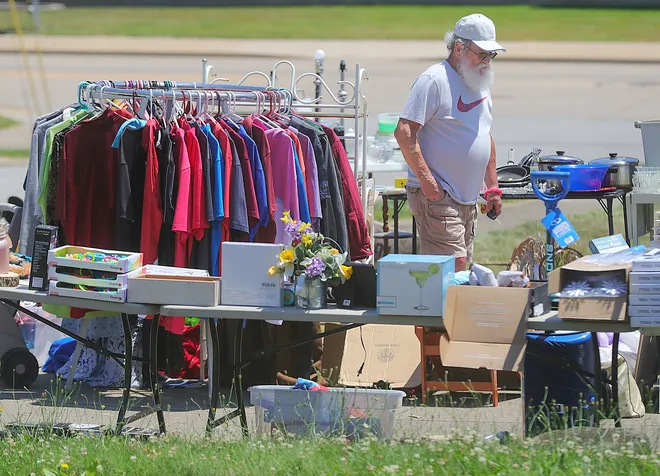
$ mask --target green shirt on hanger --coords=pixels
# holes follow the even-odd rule
[[[49,128],[46,134],[44,146],[44,151],[39,178],[39,192],[38,203],[41,208],[44,217],[46,216],[46,212],[48,189],[48,183],[50,172],[50,165],[54,139],[56,134],[79,122],[92,114],[90,111],[83,110],[70,117],[70,118]]]

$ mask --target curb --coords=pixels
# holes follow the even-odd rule
[[[327,58],[339,58],[353,61],[388,60],[436,62],[445,57],[446,51],[441,40],[319,40],[250,39],[137,37],[89,36],[27,35],[21,39],[28,53],[71,55],[193,56],[200,58],[286,58],[294,60],[313,58],[315,50],[323,49]],[[509,51],[498,56],[497,61],[539,62],[640,63],[660,63],[660,43],[574,42],[546,42],[513,41],[505,43]],[[21,43],[16,35],[0,35],[0,53],[21,53]]]

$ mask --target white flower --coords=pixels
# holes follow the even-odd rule
[[[591,460],[588,456],[585,455],[583,458],[583,461],[588,464],[592,461]]]
[[[103,472],[103,468],[102,465],[98,464],[100,465],[97,465],[96,470],[99,472]]]
[[[397,465],[392,465],[388,466],[384,466],[383,469],[384,472],[393,473],[394,473],[398,472],[399,468],[399,466]]]
[[[131,461],[134,462],[137,460],[137,456],[133,455],[131,455],[130,458]]]
[[[485,457],[484,456],[480,456],[479,459],[479,460],[481,463],[485,463],[487,461]]]

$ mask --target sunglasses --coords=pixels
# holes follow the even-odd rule
[[[466,48],[476,55],[476,56],[480,58],[481,62],[488,58],[492,60],[499,54],[496,52],[477,52],[470,48],[469,44],[465,44]]]

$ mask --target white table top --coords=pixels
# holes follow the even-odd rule
[[[334,307],[316,310],[304,310],[293,307],[273,308],[265,308],[249,306],[219,306],[210,307],[168,306],[161,306],[161,316],[179,316],[183,315],[201,318],[209,318],[218,317],[228,319],[267,320],[283,320],[301,322],[356,323],[369,324],[414,325],[433,327],[443,327],[443,321],[442,317],[416,316],[401,316],[379,315],[376,309],[345,309]],[[531,330],[552,330],[606,332],[629,332],[633,330],[628,322],[578,321],[569,319],[565,320],[557,317],[557,311],[552,311],[544,315],[528,319],[527,328]]]
[[[154,314],[159,312],[159,306],[129,303],[119,303],[88,299],[82,299],[69,297],[53,296],[49,295],[46,291],[41,291],[29,290],[26,284],[22,284],[15,288],[0,287],[0,299],[4,299],[14,301],[24,301],[73,307],[117,313],[134,314]]]

